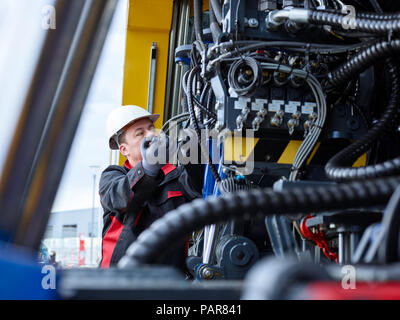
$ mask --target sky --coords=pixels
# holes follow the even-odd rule
[[[125,51],[127,11],[127,0],[120,0],[95,74],[89,94],[74,140],[53,207],[53,212],[86,208],[91,208],[93,200],[93,176],[96,175],[95,190],[95,206],[99,208],[98,189],[99,174],[110,164],[110,153],[106,131],[106,120],[108,113],[122,104],[123,78],[123,71]],[[21,108],[24,95],[20,88],[27,87],[46,32],[42,28],[43,6],[54,4],[52,0],[0,0],[0,36],[4,45],[0,51],[0,138],[0,171],[3,167],[9,143]],[[98,166],[98,169],[91,169],[90,166]],[[25,41],[20,41],[22,36]]]

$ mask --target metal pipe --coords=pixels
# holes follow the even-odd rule
[[[189,1],[185,1],[184,6],[184,12],[183,27],[182,40],[181,45],[187,44],[189,40],[189,32],[190,28],[189,24],[190,14],[190,3]],[[176,110],[176,114],[178,114],[179,105],[180,105],[183,94],[182,82],[183,76],[188,68],[183,65],[178,65],[177,68],[178,72],[177,83],[177,88],[178,88],[176,100],[175,105]]]
[[[174,0],[173,10],[172,25],[170,33],[169,46],[168,59],[167,76],[165,96],[164,115],[164,122],[171,118],[173,113],[173,108],[172,97],[174,88],[175,81],[173,81],[176,66],[175,63],[175,50],[178,33],[178,16],[180,16],[180,12],[181,0]]]
[[[188,24],[190,12],[190,6],[188,0],[183,0],[180,5],[179,16],[177,40],[176,46],[179,46],[185,44],[187,39],[186,36],[186,29]],[[179,113],[178,111],[182,95],[181,80],[183,76],[183,67],[175,64],[174,69],[174,80],[172,98],[172,104],[171,102],[172,111],[171,116],[175,116]]]
[[[149,76],[148,97],[148,103],[147,108],[148,112],[152,114],[154,109],[154,102],[155,86],[156,74],[157,54],[157,43],[153,42],[152,44],[150,58],[150,72]]]
[[[40,57],[27,94],[24,103],[15,133],[10,145],[0,181],[0,228],[5,235],[4,241],[13,241],[17,227],[22,215],[22,205],[26,202],[27,192],[32,183],[32,174],[38,166],[38,154],[43,147],[42,141],[43,129],[51,112],[52,102],[56,94],[58,84],[62,76],[65,64],[84,5],[83,1],[58,0],[55,5],[57,16],[57,28],[48,31]]]
[[[37,248],[40,243],[51,209],[73,140],[102,49],[118,0],[86,0],[83,10],[79,12],[80,16],[79,23],[72,41],[68,47],[68,55],[65,62],[61,79],[57,82],[58,86],[45,127],[42,131],[41,148],[37,155],[38,162],[36,170],[32,172],[32,181],[27,190],[26,197],[22,203],[21,217],[16,232],[15,242],[26,247]],[[39,107],[35,112],[43,112]],[[32,229],[32,224],[36,225]]]
[[[349,233],[346,231],[340,231],[339,229],[338,242],[338,260],[339,264],[343,265],[344,264],[350,263],[350,242]]]

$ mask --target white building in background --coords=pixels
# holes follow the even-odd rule
[[[47,248],[49,253],[53,251],[56,253],[56,260],[61,268],[84,267],[97,267],[101,257],[101,232],[103,224],[102,219],[102,210],[98,208],[83,209],[68,211],[55,212],[51,213],[47,226],[43,241]]]

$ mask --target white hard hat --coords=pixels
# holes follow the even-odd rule
[[[161,116],[158,114],[151,114],[146,110],[140,107],[132,105],[125,106],[119,107],[110,113],[107,119],[107,132],[109,139],[109,145],[111,149],[115,150],[119,150],[118,143],[118,135],[121,134],[121,130],[127,125],[135,121],[140,120],[145,118],[149,118],[153,123]]]

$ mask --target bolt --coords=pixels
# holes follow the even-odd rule
[[[254,18],[250,18],[248,21],[248,23],[249,27],[253,28],[257,28],[259,24],[258,20]]]
[[[211,270],[213,269],[208,268],[204,268],[202,272],[202,275],[204,279],[212,279],[214,275],[213,271]]]
[[[280,119],[278,117],[274,116],[270,121],[271,126],[276,127],[280,126],[281,122],[280,124]]]

